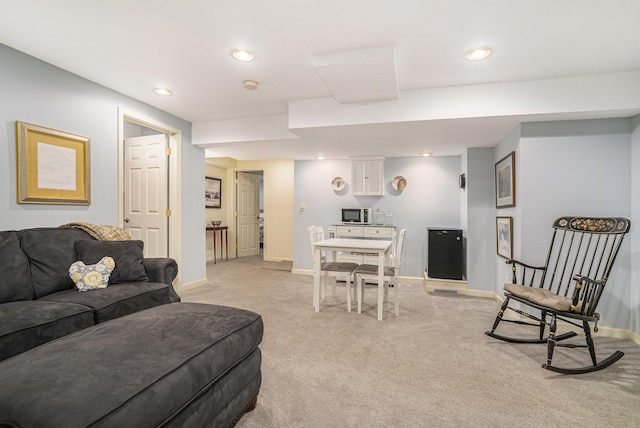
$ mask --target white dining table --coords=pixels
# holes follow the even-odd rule
[[[341,251],[367,253],[374,253],[378,255],[378,320],[383,320],[384,280],[384,269],[386,257],[391,247],[392,240],[365,239],[331,238],[316,242],[313,245],[314,250],[313,255],[314,276],[313,305],[316,313],[320,311],[320,279],[321,253],[323,250],[328,251]]]

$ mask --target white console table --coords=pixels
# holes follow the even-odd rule
[[[390,254],[394,252],[396,237],[396,226],[361,224],[335,224],[330,227],[329,234],[330,237],[339,238],[374,239],[390,240],[392,241]],[[378,254],[374,253],[363,252],[361,251],[341,251],[336,254],[335,260],[341,262],[351,262],[359,264],[378,264]]]

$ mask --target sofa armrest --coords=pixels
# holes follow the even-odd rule
[[[175,260],[171,258],[144,258],[143,263],[146,273],[151,282],[164,283],[168,285],[170,289],[171,299],[174,302],[179,302],[180,298],[173,286],[172,282],[176,278],[178,271],[178,266]]]

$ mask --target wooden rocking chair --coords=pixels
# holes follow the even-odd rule
[[[488,336],[514,343],[547,343],[547,363],[541,366],[546,369],[565,374],[579,374],[600,370],[613,364],[625,354],[618,350],[602,361],[597,361],[589,322],[594,324],[594,332],[598,332],[597,325],[600,315],[596,309],[624,237],[630,228],[630,221],[625,218],[607,218],[561,217],[554,222],[552,239],[545,265],[535,267],[513,259],[506,262],[512,265],[513,275],[512,282],[504,285],[505,299],[490,331],[485,332]],[[588,348],[593,365],[579,368],[561,368],[551,364],[556,345],[571,348]],[[494,333],[501,321],[539,327],[539,338],[528,339],[507,337]],[[578,334],[573,331],[556,335],[558,319],[583,329],[587,345],[558,343]],[[539,310],[539,317],[508,305],[513,300]],[[536,322],[506,319],[502,316],[507,308]],[[550,326],[548,336],[544,336],[546,326]]]

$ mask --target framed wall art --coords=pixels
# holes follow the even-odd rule
[[[217,178],[205,177],[205,208],[221,208],[221,186],[222,180]]]
[[[513,245],[513,232],[512,217],[496,217],[496,232],[497,254],[507,259],[512,259]]]
[[[516,207],[516,193],[515,170],[515,153],[512,152],[495,164],[495,181],[496,203],[496,208]]]
[[[17,149],[17,197],[18,203],[29,204],[51,204],[90,205],[90,184],[91,180],[90,169],[90,138],[23,122],[16,121]]]

